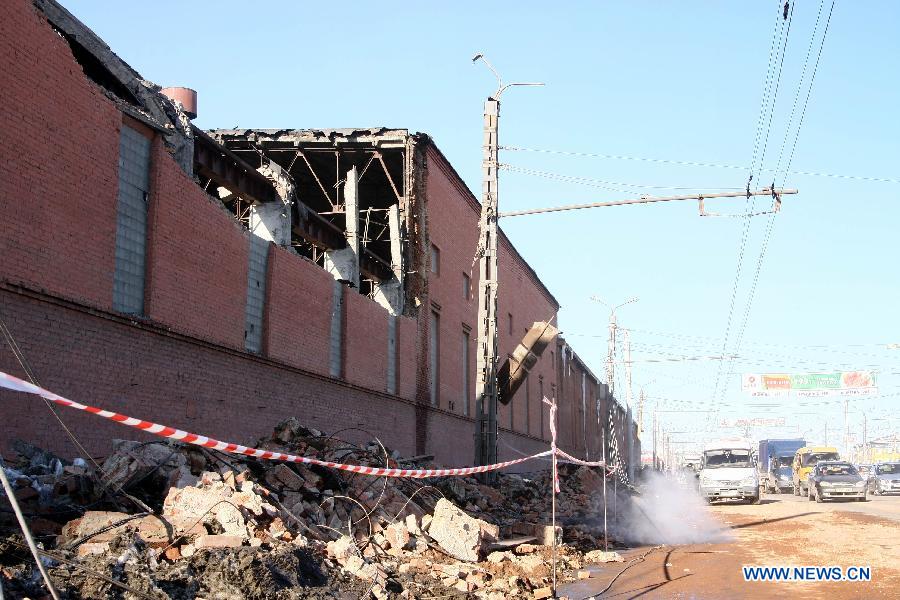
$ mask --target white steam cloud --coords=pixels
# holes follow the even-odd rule
[[[731,532],[715,519],[704,499],[700,496],[693,478],[683,484],[652,471],[645,480],[640,496],[621,496],[618,500],[618,517],[609,531],[613,537],[627,543],[640,544],[681,544],[723,542],[732,540]]]

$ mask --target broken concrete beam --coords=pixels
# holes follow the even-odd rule
[[[554,529],[552,525],[545,525],[529,523],[523,523],[519,522],[512,525],[511,529],[513,534],[532,537],[536,539],[539,544],[544,545],[552,545],[554,540]],[[561,543],[563,535],[562,526],[556,526],[556,537],[557,543]]]
[[[360,247],[359,224],[358,183],[358,173],[355,166],[349,170],[343,187],[344,193],[345,229],[347,245],[344,249],[330,250],[325,253],[325,268],[336,280],[348,282],[353,288],[359,288],[360,280]]]

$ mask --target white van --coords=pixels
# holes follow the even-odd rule
[[[756,470],[752,444],[748,439],[723,439],[707,444],[702,455],[699,476],[699,492],[707,501],[720,500],[741,500],[754,504],[759,504],[761,495],[758,474]]]

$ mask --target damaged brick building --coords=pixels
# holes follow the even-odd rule
[[[0,23],[3,95],[0,146],[0,313],[38,383],[67,397],[227,440],[251,441],[287,416],[352,439],[358,427],[406,454],[432,454],[444,464],[470,464],[474,457],[477,269],[473,269],[480,205],[429,135],[388,128],[353,129],[201,130],[191,123],[193,107],[175,102],[122,61],[94,33],[53,0],[11,0]],[[541,396],[557,397],[561,448],[577,456],[599,458],[611,424],[623,461],[641,456],[635,424],[563,338],[557,337],[532,369],[510,404],[500,406],[500,457],[509,458],[547,448],[551,432]],[[501,238],[500,352],[507,357],[534,323],[554,318],[560,305],[507,238]],[[0,392],[0,414],[8,437],[21,437],[70,455],[76,453],[45,406],[24,395]],[[134,435],[83,413],[61,415],[90,451],[108,447],[108,438]],[[24,377],[29,374],[5,346],[0,353],[0,370]]]

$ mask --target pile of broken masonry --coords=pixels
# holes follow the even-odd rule
[[[557,529],[550,527],[549,475],[545,468],[532,478],[501,473],[495,486],[482,485],[472,478],[447,477],[421,480],[374,477],[298,464],[263,461],[168,441],[139,442],[115,440],[112,453],[98,467],[79,458],[69,462],[21,441],[13,444],[18,461],[4,465],[57,589],[65,598],[417,598],[459,596],[498,600],[516,595],[543,598],[551,596],[551,542],[558,536],[558,581],[587,576],[581,568],[593,562],[621,560],[615,552],[604,552],[597,504],[602,501],[602,471],[563,466],[562,489],[558,498]],[[403,458],[375,441],[362,448],[302,426],[295,418],[278,423],[271,436],[258,441],[256,447],[338,462],[376,466],[425,467],[432,457]],[[47,594],[4,496],[0,500],[0,581],[7,596],[39,598]]]

